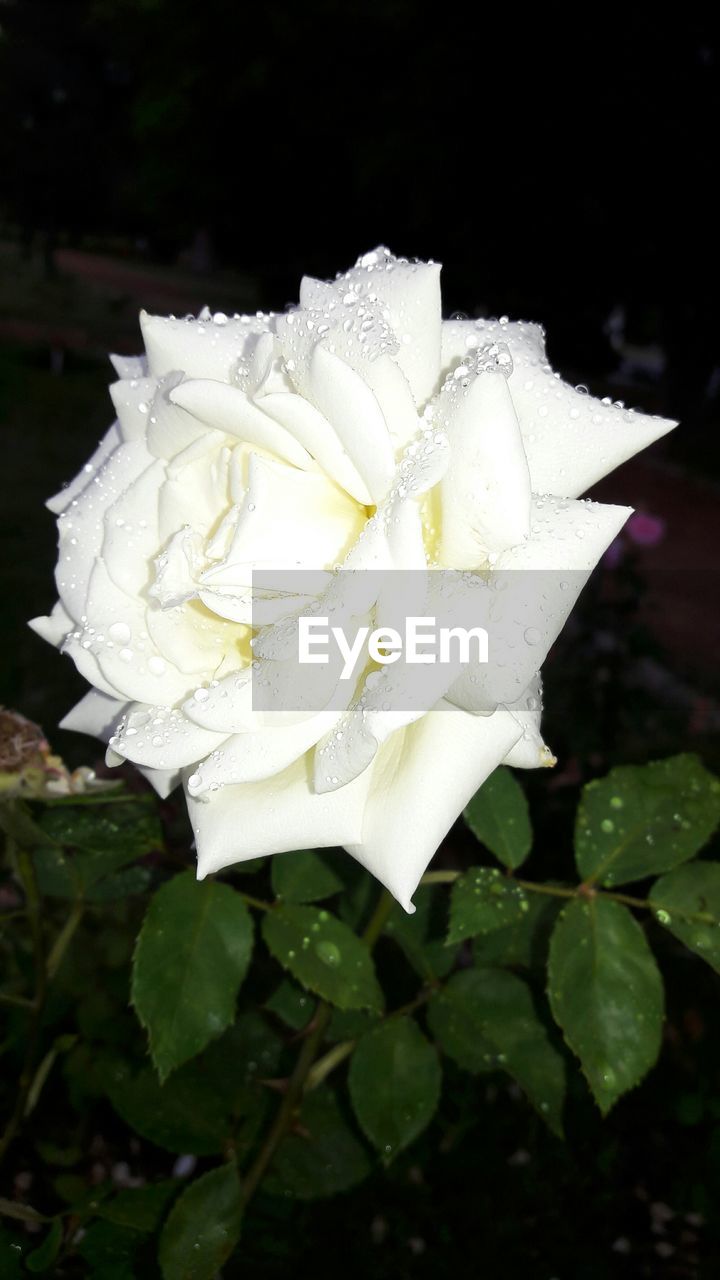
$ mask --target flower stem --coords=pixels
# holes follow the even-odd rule
[[[47,958],[46,970],[48,980],[52,980],[57,972],[70,942],[84,914],[84,902],[78,901],[74,906],[65,924],[55,940]]]
[[[331,1005],[321,999],[317,1005],[314,1016],[303,1040],[299,1054],[285,1092],[275,1117],[254,1161],[243,1178],[241,1197],[242,1207],[246,1208],[265,1174],[280,1143],[291,1129],[333,1012]],[[361,938],[371,951],[380,936],[394,904],[394,900],[387,890],[383,890]]]
[[[262,1179],[280,1143],[292,1126],[303,1093],[306,1080],[327,1028],[332,1012],[331,1006],[321,1000],[317,1006],[310,1032],[304,1040],[286,1091],[271,1127],[252,1165],[243,1179],[241,1194],[242,1206],[246,1207]]]

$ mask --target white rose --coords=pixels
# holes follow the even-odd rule
[[[298,309],[281,316],[141,317],[146,358],[112,358],[119,377],[110,390],[118,417],[79,476],[47,505],[59,515],[58,602],[51,615],[31,622],[36,632],[68,653],[93,687],[62,724],[110,742],[109,760],[134,760],[162,795],[183,781],[197,844],[199,877],[254,856],[308,847],[342,845],[410,909],[415,887],[443,837],[482,781],[502,762],[528,768],[553,761],[539,734],[539,668],[585,579],[627,518],[630,509],[576,500],[588,486],[675,425],[580,393],[558,379],[546,361],[543,330],[532,323],[442,320],[438,264],[408,263],[379,248],[331,283],[303,279]],[[337,566],[426,567],[572,570],[572,588],[546,619],[541,640],[517,657],[512,686],[520,697],[487,687],[479,704],[468,681],[437,690],[437,706],[421,717],[389,715],[373,704],[363,718],[346,711],[342,754],[333,746],[339,711],[276,719],[251,707],[249,572],[258,566],[326,570]],[[256,661],[272,660],[271,646],[259,644]],[[270,633],[279,614],[268,609]]]

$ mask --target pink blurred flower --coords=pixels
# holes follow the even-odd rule
[[[663,540],[666,530],[666,524],[663,519],[644,512],[635,512],[627,522],[626,531],[632,542],[641,547],[652,547],[657,545]]]

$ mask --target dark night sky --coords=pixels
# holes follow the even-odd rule
[[[441,259],[446,311],[508,313],[546,323],[551,357],[561,368],[600,378],[615,365],[601,328],[611,306],[623,302],[633,342],[660,342],[669,356],[661,398],[651,406],[695,423],[685,442],[693,452],[705,450],[708,414],[704,396],[720,347],[716,318],[718,201],[716,191],[720,82],[716,23],[691,11],[632,5],[620,15],[601,7],[522,9],[429,5],[413,0],[285,0],[263,5],[207,0],[0,0],[0,170],[5,177],[0,216],[28,239],[87,244],[89,237],[121,237],[156,261],[172,262],[201,236],[216,266],[247,274],[263,307],[279,309],[296,297],[299,274],[331,275],[379,242],[399,254]]]
[[[313,0],[259,6],[215,0],[18,0],[0,5],[4,40],[2,148],[9,210],[37,223],[52,222],[61,230],[130,232],[147,238],[155,255],[172,255],[198,228],[207,228],[223,263],[266,275],[277,306],[290,297],[298,267],[328,273],[382,239],[404,254],[442,258],[451,306],[470,310],[479,298],[491,306],[605,304],[621,293],[660,306],[671,296],[693,304],[705,285],[714,236],[719,76],[715,31],[684,13],[639,7],[613,22],[612,12],[584,7],[570,21],[545,10],[528,21],[520,10],[431,6],[399,0],[380,4]]]

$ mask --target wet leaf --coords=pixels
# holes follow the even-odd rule
[[[148,1030],[152,1058],[162,1078],[200,1051],[234,1021],[236,996],[250,962],[254,932],[249,912],[240,896],[227,885],[207,881],[198,883],[192,871],[186,871],[166,883],[154,895],[143,922],[134,957],[132,983],[132,1001],[142,1025]]]
[[[272,955],[305,987],[340,1008],[360,1008],[381,1009],[383,1001],[368,948],[348,927],[328,912],[313,907],[287,904],[276,908],[266,914],[263,920],[263,937]]]
[[[505,876],[496,868],[473,867],[458,879],[453,886],[450,901],[450,921],[447,944],[457,944],[466,938],[489,933],[520,920],[529,910],[528,893],[512,879]]]
[[[472,1072],[504,1069],[517,1081],[553,1132],[562,1135],[562,1111],[565,1087],[565,1066],[534,1006],[530,989],[519,977],[499,969],[470,969],[454,975],[442,990],[433,995],[428,1012],[429,1027],[444,1051],[462,1067]]]
[[[467,806],[463,814],[464,820],[477,839],[511,870],[518,868],[526,860],[532,845],[532,833],[527,802],[524,792],[510,768],[501,765],[489,777]]]
[[[239,1238],[242,1218],[239,1177],[234,1163],[228,1163],[207,1173],[190,1184],[177,1200],[166,1221],[159,1241],[159,1261],[164,1280],[212,1280],[232,1253]]]
[[[686,754],[640,766],[621,766],[614,769],[604,778],[589,783],[583,790],[575,827],[576,864],[583,879],[608,886],[621,884],[667,871],[693,857],[708,840],[720,821],[720,781],[705,769],[696,755]]]
[[[622,1094],[637,1085],[656,1060],[660,1046],[663,1012],[663,982],[642,929],[626,907],[599,895],[589,900],[575,899],[561,912],[551,939],[548,972],[548,990],[552,1012],[573,1052],[577,1055],[592,1092],[602,1112],[606,1114]]]
[[[424,1130],[434,1114],[440,1096],[441,1070],[437,1053],[410,1017],[391,1017],[359,1039],[350,1063],[349,1088],[355,1115],[364,1133],[388,1161],[407,1146]]]

